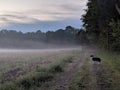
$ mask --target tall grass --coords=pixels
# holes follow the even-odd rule
[[[58,73],[63,72],[63,68],[61,64],[62,63],[57,63],[59,64],[55,63],[57,64],[51,65],[50,66],[43,68],[45,67],[40,68],[42,67],[37,67],[36,70],[31,72],[26,75],[20,77],[16,80],[12,82],[8,82],[8,83],[1,86],[0,90],[20,90],[18,89],[23,90],[31,90],[32,88],[36,88],[41,87],[44,83],[49,81],[53,79],[55,75],[55,73]]]
[[[90,78],[90,74],[89,76],[90,73],[89,66],[88,62],[89,64],[88,60],[85,60],[84,64],[82,66],[76,74],[74,78],[72,80],[69,86],[69,90],[93,90],[91,89],[90,88],[89,84]]]
[[[102,58],[102,62],[104,66],[104,67],[109,74],[111,75],[110,79],[112,83],[112,85],[114,89],[115,90],[120,90],[120,54],[115,52],[99,52],[98,55]]]
[[[64,58],[63,60],[55,62],[46,66],[42,65],[43,66],[37,66],[35,70],[31,72],[26,75],[20,77],[16,80],[12,82],[9,82],[5,84],[0,87],[0,90],[40,90],[38,89],[44,85],[44,83],[51,81],[53,79],[54,79],[56,73],[64,72],[64,66],[68,63],[72,63],[74,58],[72,57],[67,57],[69,58]],[[43,88],[42,90],[44,90]]]
[[[110,90],[120,90],[120,53],[111,52],[103,51],[99,51],[94,53],[96,54],[95,56],[99,57],[103,60],[101,62],[103,72],[101,72],[103,76],[102,79],[105,79],[103,83],[108,84],[109,84],[111,89]],[[94,74],[93,75],[90,69],[92,64],[89,61],[91,60],[86,60],[83,65],[80,69],[78,73],[76,75],[71,82],[70,87],[69,85],[69,90],[99,90],[98,86],[95,84],[97,84],[96,77]],[[108,88],[110,87],[106,87]],[[106,89],[108,90],[110,89]]]

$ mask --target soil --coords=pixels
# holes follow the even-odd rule
[[[72,64],[71,68],[68,71],[64,73],[63,77],[60,80],[58,80],[58,82],[56,83],[56,85],[55,84],[56,88],[54,90],[68,90],[68,87],[69,87],[70,82],[71,82],[72,78],[73,78],[79,70],[83,63],[83,62],[85,60],[86,57],[85,57],[87,53],[85,53],[83,52],[83,54],[80,60],[77,61],[77,62],[74,63],[74,64]],[[52,90],[53,90],[53,89]]]
[[[67,72],[65,73],[62,79],[58,82],[57,87],[55,90],[67,90],[68,87],[71,80],[74,76],[78,70],[79,68],[79,62],[78,62],[74,64],[72,68],[71,66],[71,69]]]
[[[101,63],[95,62],[94,62],[92,66],[92,71],[94,72],[92,72],[94,76],[96,79],[96,83],[97,87],[96,90],[113,90],[112,87],[112,81],[109,80],[109,76],[110,77],[106,70],[105,70],[103,65]]]

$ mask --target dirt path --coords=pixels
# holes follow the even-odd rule
[[[79,71],[79,68],[83,65],[83,62],[85,60],[86,57],[85,56],[86,56],[86,53],[85,52],[83,52],[83,55],[81,56],[80,60],[74,63],[68,71],[64,73],[64,76],[63,76],[64,77],[57,82],[56,87],[54,90],[68,90],[69,84],[70,84],[71,80],[76,74]],[[52,90],[53,90],[53,89]]]
[[[90,85],[90,87],[91,89],[89,90],[113,90],[111,86],[111,81],[109,79],[109,72],[108,74],[106,70],[105,69],[105,65],[104,67],[102,63],[101,63],[90,61],[89,65],[90,67],[88,68],[92,70],[89,72],[90,76],[95,78],[93,82],[95,82],[91,84],[92,85],[92,89]],[[72,65],[72,67],[68,70],[70,71],[65,72],[64,76],[63,77],[57,84],[57,88],[53,90],[70,90],[68,89],[70,82],[71,84],[71,80],[76,74],[79,70],[82,65],[83,65],[85,59],[86,61],[87,57],[89,60],[89,57],[92,52],[96,52],[92,50],[83,50],[83,55],[82,55],[80,60]],[[92,81],[90,81],[88,82],[91,83]],[[84,87],[83,90],[85,90]]]
[[[96,90],[113,90],[111,86],[111,81],[109,79],[109,75],[106,70],[105,70],[103,65],[100,63],[93,63],[92,67],[92,71],[93,75],[96,79],[96,87],[97,85]]]
[[[85,89],[84,87],[83,90],[89,90],[88,89],[89,88],[89,89],[90,90],[113,90],[111,84],[112,83],[109,79],[110,77],[108,72],[106,71],[105,66],[101,63],[90,61],[89,65],[90,72],[88,72],[90,76],[91,80],[91,82],[89,79],[88,82],[91,83],[92,83],[90,87],[91,88],[88,87]],[[91,52],[95,52],[91,50],[87,51],[89,50],[86,51],[86,49],[83,53],[83,54],[80,60],[72,65],[72,66],[67,73],[66,71],[63,77],[57,84],[57,88],[51,90],[70,90],[68,89],[70,82],[71,84],[71,80],[76,74],[79,70],[82,65],[83,65],[84,61],[84,60],[88,59],[90,60],[89,57],[91,53]],[[94,78],[93,81],[92,80],[92,78]]]
[[[57,85],[57,88],[54,90],[67,90],[69,84],[71,79],[73,78],[75,74],[78,70],[79,69],[79,64],[81,63],[78,62],[74,64],[72,68],[71,66],[71,69],[67,72],[65,74],[62,79],[62,80],[59,81]],[[83,64],[80,65],[81,67],[82,65]]]
[[[92,84],[94,88],[93,90],[113,90],[112,87],[112,81],[110,79],[110,75],[106,69],[106,68],[103,63],[104,62],[98,63],[100,62],[93,62],[92,59],[91,61],[89,57],[91,54],[96,54],[96,51],[94,50],[89,50],[86,54],[86,56],[89,58],[90,62],[89,60],[90,64],[89,62],[90,66],[89,64],[90,67],[89,68],[91,69],[89,73],[91,76],[95,78],[94,80],[96,81],[92,81],[95,83]],[[95,86],[97,87],[94,87]]]

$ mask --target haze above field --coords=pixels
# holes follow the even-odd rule
[[[80,20],[81,15],[85,12],[84,11],[83,9],[87,8],[86,7],[87,0],[65,0],[67,1],[61,0],[25,0],[0,0],[0,26],[3,30],[3,28],[7,29],[20,31],[27,32],[39,30],[39,29],[44,31],[51,30],[56,30],[61,28],[65,28],[67,25],[71,25],[77,28],[80,28],[82,23]]]
[[[56,48],[42,49],[6,49],[8,48],[4,49],[0,49],[0,54],[5,53],[10,53],[8,54],[13,53],[26,53],[24,52],[29,53],[39,53],[37,52],[42,53],[44,53],[49,52],[47,53],[53,52],[66,51],[76,50],[80,50],[83,48],[79,46],[74,46],[72,47],[68,47]]]
[[[73,28],[75,27],[67,26],[65,30],[61,29],[58,30],[54,32],[53,31],[49,31],[45,33],[39,30],[35,32],[26,32],[28,33],[19,32],[12,30],[1,30],[0,33],[0,48],[7,48],[28,49],[42,49],[57,48],[76,46],[77,42],[77,38],[76,34],[78,33],[79,29]]]

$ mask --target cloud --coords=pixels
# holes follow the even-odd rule
[[[38,22],[47,21],[57,21],[69,19],[79,19],[80,17],[84,12],[84,10],[82,9],[86,8],[86,4],[87,0],[65,0],[67,1],[61,0],[43,0],[45,1],[41,0],[0,0],[0,9],[1,7],[0,14],[0,25],[1,27],[9,25],[14,23],[27,24]]]
[[[1,26],[5,26],[10,24],[13,23],[32,23],[37,21],[37,19],[30,17],[22,15],[16,14],[3,14],[5,15],[0,15],[0,24]]]

